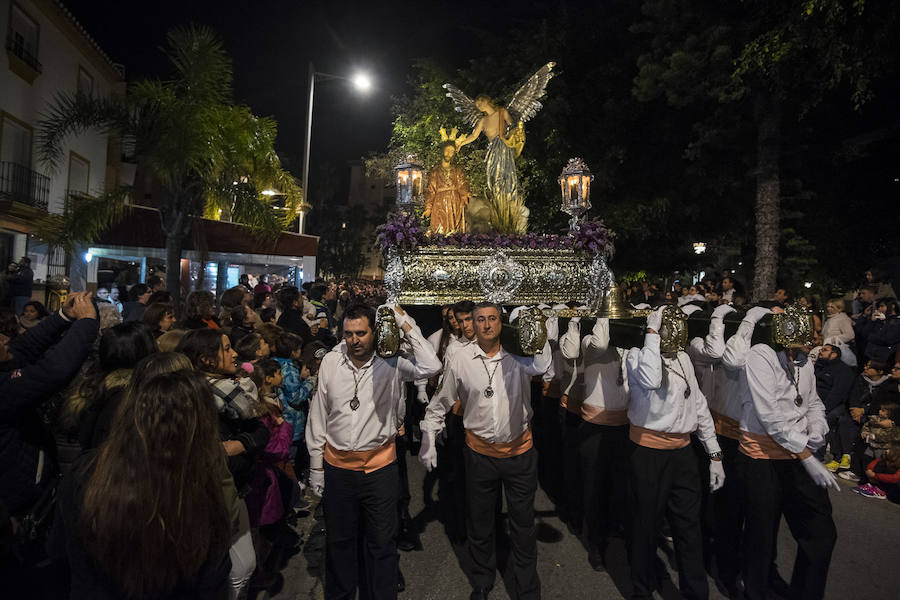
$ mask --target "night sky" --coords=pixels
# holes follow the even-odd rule
[[[219,32],[233,60],[235,100],[249,105],[255,114],[274,117],[279,123],[278,150],[295,176],[301,176],[304,138],[308,63],[312,59],[317,71],[349,76],[359,69],[370,72],[376,87],[366,96],[358,95],[346,81],[317,82],[311,157],[311,179],[325,162],[333,165],[340,180],[347,178],[346,162],[386,148],[390,134],[392,97],[405,92],[411,65],[416,58],[435,57],[449,67],[463,66],[478,55],[478,31],[501,33],[510,23],[547,14],[559,2],[461,1],[453,2],[317,2],[259,0],[246,2],[196,0],[140,2],[123,2],[119,0],[64,0],[66,4],[113,60],[125,65],[128,81],[145,76],[164,76],[167,64],[158,49],[171,26],[190,23],[207,25]]]

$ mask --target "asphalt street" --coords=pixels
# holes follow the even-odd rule
[[[830,492],[838,535],[829,576],[826,598],[872,600],[897,598],[900,588],[900,506],[860,496],[850,491],[851,485],[841,479],[842,492]],[[567,599],[628,598],[630,593],[629,573],[622,540],[613,540],[607,555],[607,572],[597,573],[589,567],[583,542],[571,534],[555,514],[553,505],[540,488],[536,500],[538,535],[538,567],[544,599]],[[425,509],[422,486],[425,471],[415,458],[407,456],[412,496],[410,512],[421,529],[421,550],[401,553],[401,567],[406,579],[406,591],[399,596],[403,600],[467,600],[471,591],[465,572],[467,561],[465,545],[452,545],[432,509]],[[314,518],[312,514],[298,523],[306,541],[303,551],[293,557],[283,571],[284,584],[274,598],[319,600],[324,597],[319,573],[323,540]],[[789,580],[796,548],[787,526],[781,523],[777,565],[782,576]],[[679,598],[673,558],[661,550],[659,555],[669,570],[670,580],[663,585],[659,598]],[[490,599],[506,600],[510,597],[499,572]],[[724,598],[713,582],[710,578],[710,598]]]

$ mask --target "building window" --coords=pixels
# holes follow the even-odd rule
[[[68,193],[83,196],[89,193],[90,164],[88,160],[74,152],[70,152],[69,169],[67,187]]]
[[[10,69],[17,73],[31,83],[35,75],[41,72],[41,66],[38,60],[39,30],[38,22],[31,18],[17,3],[11,3],[10,15],[6,46],[7,52],[11,59],[17,59],[17,63],[10,59]],[[31,73],[22,72],[30,69]]]
[[[12,163],[30,168],[31,159],[32,129],[22,122],[0,111],[0,161]]]
[[[94,79],[83,67],[79,66],[77,84],[77,93],[91,96],[93,93]]]

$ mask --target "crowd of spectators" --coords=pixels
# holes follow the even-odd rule
[[[71,293],[62,309],[51,314],[38,302],[21,303],[21,313],[0,307],[0,566],[12,597],[134,598],[242,598],[251,587],[268,588],[277,582],[280,565],[300,544],[290,524],[310,504],[304,497],[309,464],[303,431],[320,361],[337,342],[341,313],[353,302],[382,302],[383,288],[369,283],[338,282],[273,288],[264,282],[227,289],[219,298],[207,291],[190,292],[182,306],[176,306],[161,277],[152,277],[124,292],[103,286],[93,293]]]

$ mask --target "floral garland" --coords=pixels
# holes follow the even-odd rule
[[[580,222],[578,230],[563,235],[529,233],[525,234],[459,233],[444,234],[428,232],[426,227],[416,215],[394,212],[389,215],[386,223],[377,228],[376,244],[384,253],[390,250],[411,251],[420,246],[454,247],[479,249],[484,248],[502,248],[543,250],[568,249],[587,254],[602,254],[608,258],[614,251],[613,234],[598,218]]]

